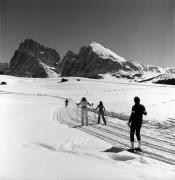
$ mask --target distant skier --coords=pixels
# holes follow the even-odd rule
[[[85,97],[83,97],[80,102],[81,103],[77,103],[77,105],[81,105],[81,124],[83,127],[84,123],[84,116],[86,120],[86,126],[88,126],[88,111],[87,107],[88,105],[91,106],[94,104],[90,104]]]
[[[134,152],[134,135],[136,131],[136,135],[138,142],[138,146],[137,150],[140,151],[141,151],[141,141],[140,132],[142,124],[142,120],[143,114],[146,115],[147,115],[147,113],[144,106],[141,104],[140,103],[140,99],[139,97],[135,97],[134,100],[135,104],[132,108],[132,112],[130,118],[128,122],[128,126],[130,127],[130,135],[131,147],[130,151],[133,152]]]
[[[67,98],[65,101],[65,107],[67,107],[69,102],[69,100]]]
[[[105,110],[105,108],[102,102],[103,101],[100,101],[98,107],[97,105],[97,109],[96,107],[95,110],[99,109],[98,114],[98,125],[100,122],[100,117],[102,116],[103,121],[106,126],[106,121],[104,116]]]

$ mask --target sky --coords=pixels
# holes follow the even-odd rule
[[[87,46],[93,41],[97,42],[110,49],[119,55],[129,60],[134,60],[143,64],[157,65],[163,67],[175,67],[175,0],[44,0],[0,0],[0,62],[9,62],[21,42],[28,38],[32,38],[41,44],[45,46],[53,48],[63,57],[69,49],[77,54],[81,46]]]

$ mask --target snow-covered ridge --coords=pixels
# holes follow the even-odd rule
[[[105,59],[111,59],[115,61],[117,61],[121,63],[121,62],[125,62],[126,60],[122,57],[116,54],[110,50],[104,47],[100,44],[95,42],[92,42],[90,45],[90,46],[95,53],[97,54],[101,57]]]
[[[160,73],[164,74],[166,73],[170,74],[173,73],[173,74],[175,73],[175,69],[174,67],[170,68],[164,68],[157,66],[149,65],[145,65],[138,63],[134,61],[129,61],[118,55],[109,49],[96,42],[92,42],[90,45],[90,46],[94,52],[102,58],[105,59],[110,59],[114,61],[116,61],[122,64],[126,63],[127,62],[131,62],[134,66],[138,68],[141,73],[149,72],[156,73]],[[131,71],[133,71],[132,68]]]
[[[175,73],[175,67],[170,67],[172,68],[165,68],[166,73]]]
[[[41,62],[40,63],[46,72],[49,78],[57,78],[58,76],[58,75],[54,70],[53,71],[54,67],[51,67]]]
[[[157,72],[164,73],[167,71],[163,68],[158,66],[147,65],[147,68],[153,72]]]

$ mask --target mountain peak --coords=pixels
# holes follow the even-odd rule
[[[100,44],[96,42],[92,42],[89,46],[91,47],[93,51],[101,57],[105,59],[112,59],[113,61],[124,62],[126,61],[124,58],[118,55],[112,51],[110,49],[106,48]]]
[[[60,60],[61,59],[59,54],[53,49],[46,47],[31,39],[27,39],[23,41],[25,42],[20,43],[19,47],[15,52],[10,62],[9,73],[11,75],[21,76],[32,77],[54,77],[52,76],[56,74],[54,72],[50,72],[56,69]]]

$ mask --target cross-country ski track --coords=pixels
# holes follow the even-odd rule
[[[117,117],[115,123],[107,119],[107,125],[97,124],[97,114],[93,112],[89,111],[88,116],[89,126],[82,126],[80,121],[81,117],[81,109],[77,107],[76,103],[74,101],[70,101],[69,105],[66,109],[65,107],[60,108],[56,108],[53,114],[53,120],[58,122],[69,126],[69,127],[78,129],[94,136],[112,144],[114,146],[119,147],[124,150],[130,148],[129,135],[129,129],[126,123],[124,124],[120,123]],[[139,155],[145,156],[159,160],[170,164],[175,165],[175,144],[172,137],[165,133],[158,133],[152,129],[153,130],[148,130],[144,123],[141,131],[142,147],[145,153],[139,153]],[[65,98],[45,93],[27,93],[15,92],[1,91],[1,94],[9,94],[38,96],[44,96],[62,99],[65,100]]]
[[[129,136],[129,129],[126,124],[123,124],[119,122],[115,121],[115,123],[108,120],[106,125],[101,124],[97,124],[97,114],[89,111],[88,114],[89,126],[80,126],[81,111],[73,101],[71,101],[68,107],[56,108],[53,114],[53,119],[58,122],[67,125],[71,128],[76,128],[80,130],[90,134],[105,141],[110,143],[114,146],[119,147],[125,150],[130,147]],[[156,134],[153,133],[155,132],[147,132],[147,128],[143,126],[141,132],[142,143],[142,147],[144,151],[144,153],[139,153],[139,155],[148,157],[161,161],[174,165],[175,165],[175,143],[169,139],[165,136],[160,136]]]

